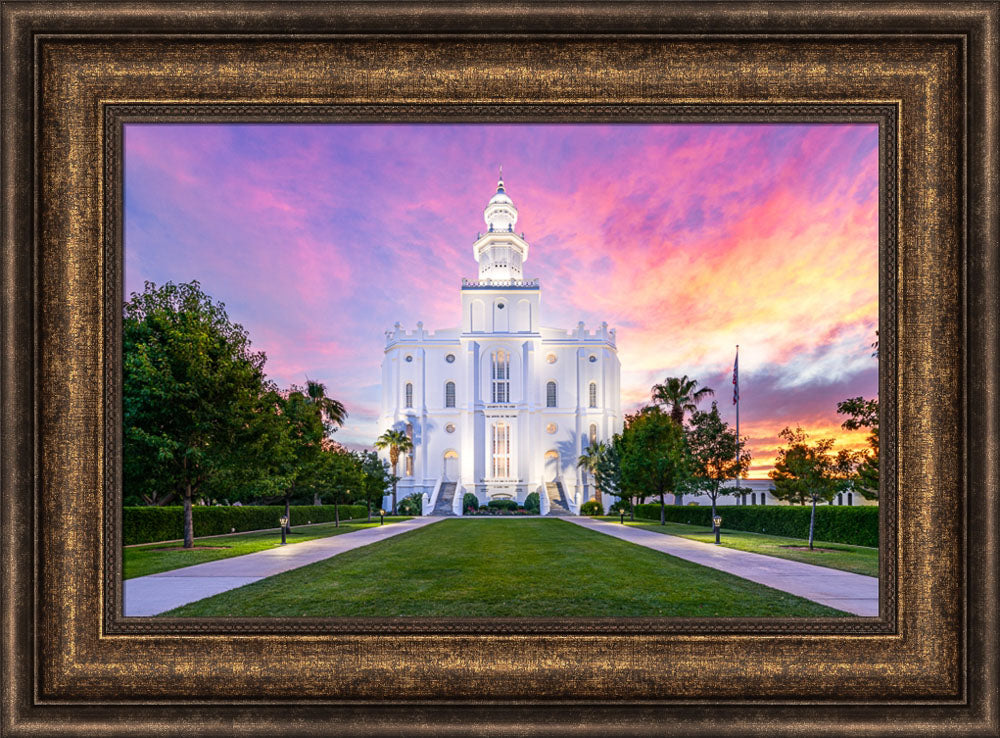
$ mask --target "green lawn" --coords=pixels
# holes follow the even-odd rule
[[[450,520],[419,529],[169,611],[166,616],[428,616],[457,617],[788,616],[843,616],[847,614],[813,602],[561,521],[537,519]]]
[[[878,573],[878,549],[838,543],[814,541],[815,551],[799,550],[782,546],[808,547],[807,539],[788,538],[722,528],[720,546],[756,553],[877,577]],[[657,532],[714,544],[714,534],[710,527],[669,522],[662,526],[654,521],[626,521],[625,524]],[[600,517],[600,519],[618,523],[621,517]]]
[[[181,543],[157,543],[124,548],[124,579],[152,574],[221,559],[229,558],[272,548],[281,544],[280,529],[218,537],[195,538],[195,548],[184,550]],[[339,534],[379,525],[379,521],[376,516],[370,524],[364,520],[347,523],[342,521],[338,529],[333,522],[306,526],[293,526],[292,532],[286,538],[288,545]],[[386,523],[409,519],[401,517],[386,517]]]

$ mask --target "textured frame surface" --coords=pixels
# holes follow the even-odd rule
[[[802,731],[909,732],[947,727],[953,733],[995,735],[997,730],[997,266],[996,5],[913,6],[717,5],[508,6],[406,4],[113,6],[3,3],[4,310],[3,315],[3,729],[13,735],[63,733],[271,735],[442,731],[603,732],[714,733],[766,724],[773,735]],[[286,629],[256,634],[212,626],[197,633],[133,632],[102,597],[103,551],[114,531],[102,505],[114,466],[105,435],[113,360],[107,351],[108,285],[105,241],[109,236],[105,117],[147,104],[189,105],[196,116],[209,104],[370,105],[371,116],[404,115],[426,105],[524,106],[545,118],[544,106],[585,106],[613,115],[669,104],[834,106],[890,106],[898,117],[898,202],[894,315],[884,314],[887,284],[882,269],[881,325],[895,325],[896,418],[898,599],[890,627],[866,633],[746,630],[727,634],[718,621],[694,632],[591,632],[448,629],[363,635]]]

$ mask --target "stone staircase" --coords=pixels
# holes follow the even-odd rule
[[[572,514],[567,503],[561,482],[547,482],[545,486],[547,495],[549,500],[549,516],[566,516]]]
[[[456,492],[457,482],[444,482],[441,486],[436,503],[431,515],[436,516],[454,516],[453,507],[454,496]]]

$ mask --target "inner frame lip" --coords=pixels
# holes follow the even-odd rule
[[[239,636],[243,635],[360,636],[382,635],[545,636],[785,636],[898,635],[898,480],[896,466],[897,339],[895,322],[897,293],[899,101],[810,103],[795,101],[759,103],[344,103],[134,103],[102,102],[104,305],[104,467],[102,559],[102,636],[146,635]],[[124,125],[142,123],[271,123],[275,124],[426,123],[573,123],[660,124],[695,123],[731,124],[804,123],[877,123],[879,130],[879,398],[891,398],[893,402],[880,402],[881,454],[879,521],[879,613],[877,617],[808,618],[322,618],[317,617],[229,618],[126,617],[122,615],[121,512],[121,310],[124,276]]]

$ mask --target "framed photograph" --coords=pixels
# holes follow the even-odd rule
[[[4,3],[3,698],[3,734],[335,735],[434,733],[725,733],[738,726],[775,733],[945,729],[963,735],[997,734],[997,159],[996,6],[896,6],[615,4],[601,7],[366,4],[43,6]]]

